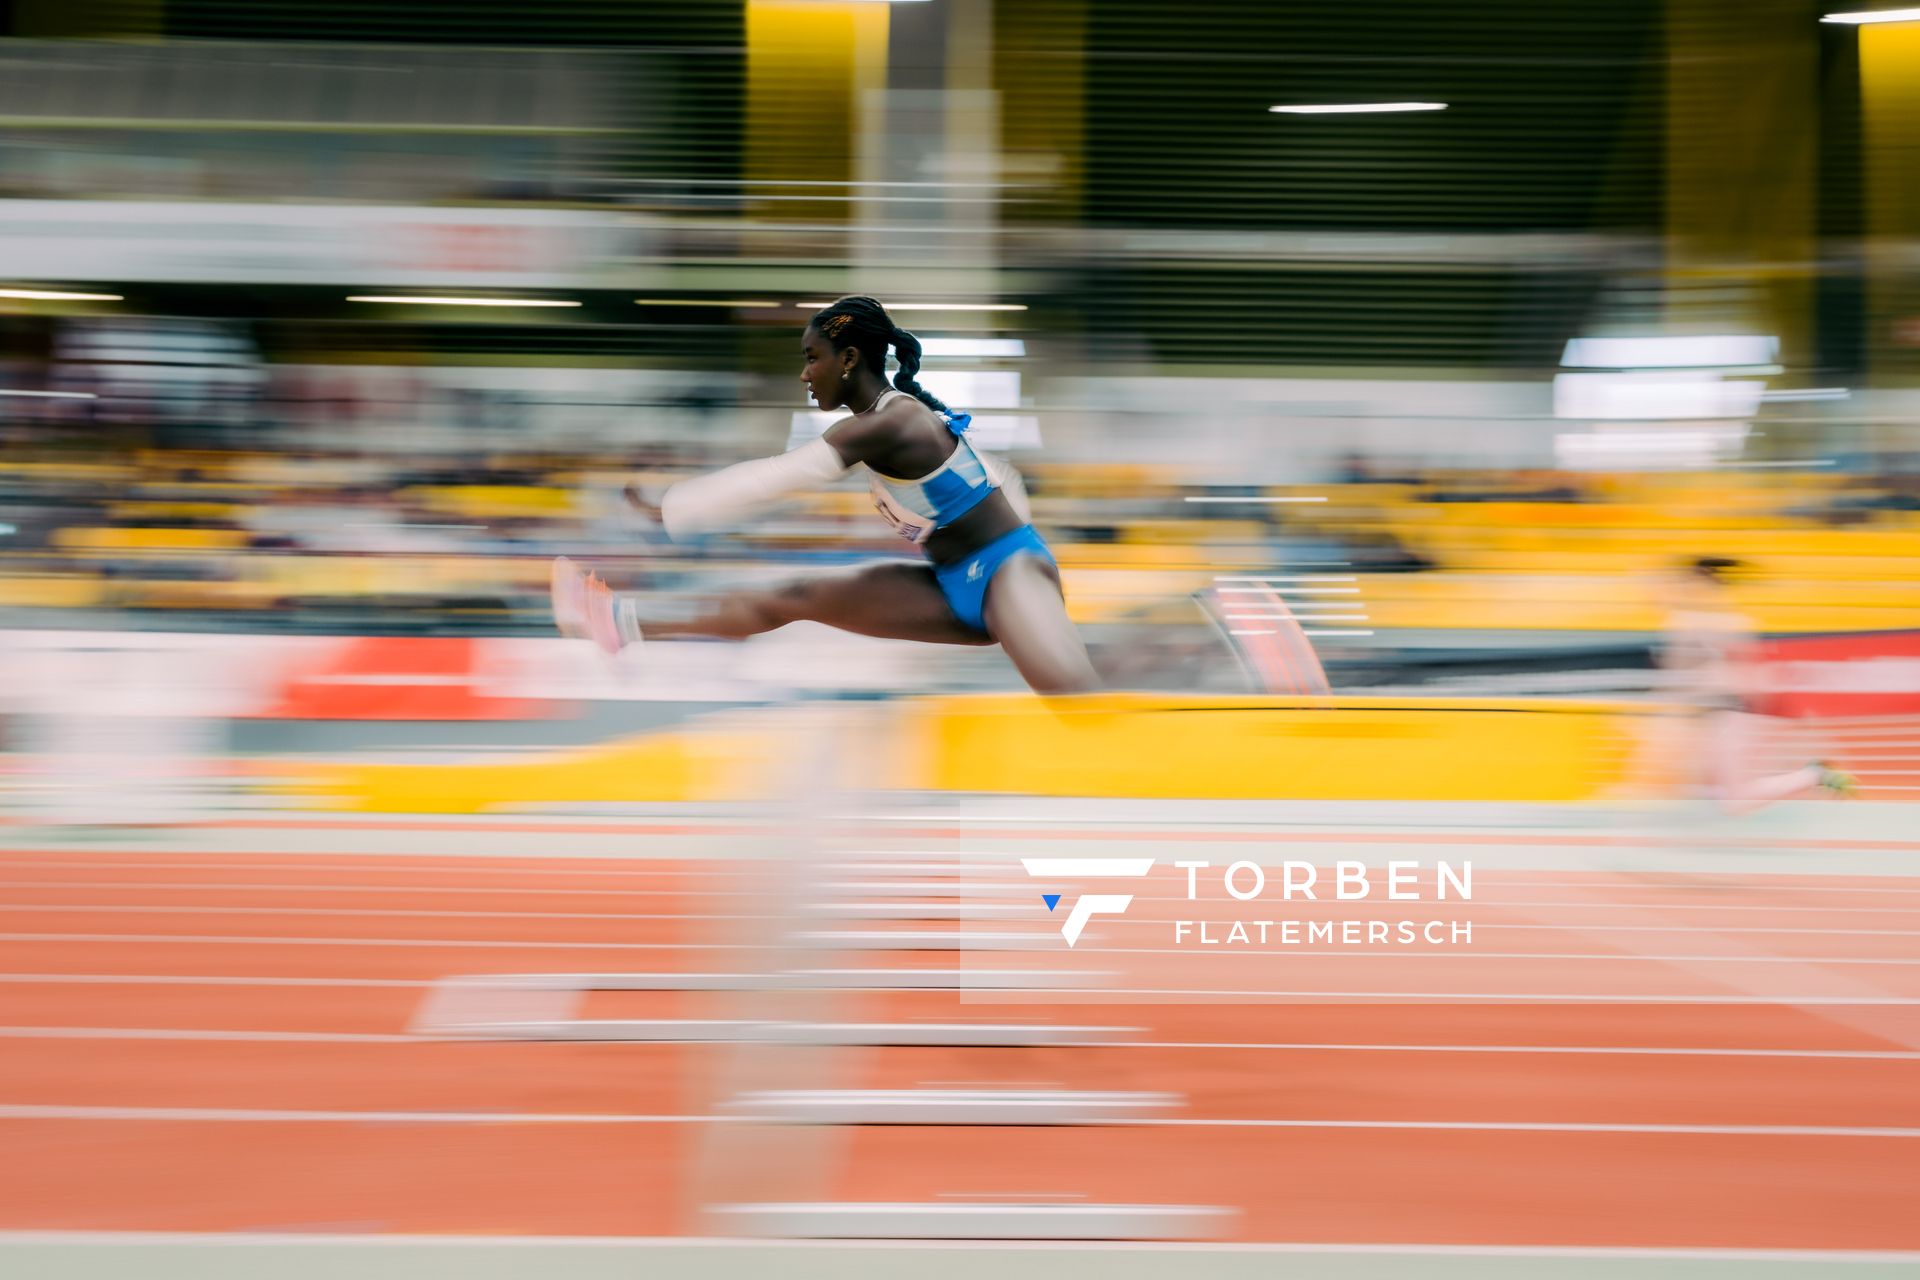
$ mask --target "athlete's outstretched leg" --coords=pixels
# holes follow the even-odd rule
[[[653,622],[642,620],[638,626],[644,635],[662,638],[693,636],[742,639],[801,621],[813,621],[861,635],[923,642],[979,646],[993,643],[990,638],[963,625],[951,612],[929,564],[888,560],[845,572],[801,578],[769,589],[735,593],[714,602],[691,620]]]
[[[872,637],[972,646],[1000,643],[1031,688],[1044,695],[1095,692],[1101,686],[1079,635],[1066,613],[1056,569],[1048,560],[1022,555],[1002,565],[987,589],[984,610],[989,635],[967,626],[955,617],[929,564],[890,560],[838,574],[802,578],[767,590],[741,592],[719,599],[691,621],[639,621],[638,632],[660,638],[695,636],[742,639],[800,621],[812,621]],[[607,617],[606,626],[576,628],[569,633],[599,635],[613,631],[616,612],[634,603],[630,597],[615,604],[607,592],[597,610],[590,603],[586,612]]]
[[[1039,694],[1071,694],[1097,691],[1101,684],[1080,637],[1066,610],[1056,567],[1049,561],[1033,555],[1017,555],[999,568],[987,588],[983,610],[988,629],[1032,689]]]
[[[1733,710],[1714,711],[1703,736],[1708,750],[1708,782],[1710,794],[1726,814],[1742,814],[1822,788],[1839,795],[1854,795],[1857,783],[1851,775],[1816,761],[1792,771],[1753,777],[1746,770],[1756,752],[1755,740],[1761,730],[1759,718]]]

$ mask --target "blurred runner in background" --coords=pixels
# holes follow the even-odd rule
[[[1737,561],[1719,557],[1699,557],[1685,563],[1676,577],[1660,657],[1661,664],[1670,674],[1672,695],[1691,723],[1682,738],[1679,766],[1693,784],[1727,813],[1743,813],[1820,788],[1844,797],[1857,791],[1854,777],[1817,760],[1785,773],[1756,774],[1752,764],[1767,720],[1751,710],[1764,692],[1764,668],[1755,658],[1753,631],[1727,590],[1727,578],[1741,567]]]

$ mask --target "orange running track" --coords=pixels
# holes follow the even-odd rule
[[[1251,1241],[1879,1250],[1920,1250],[1920,880],[1886,877],[1486,871],[1472,901],[1472,947],[1193,953],[1171,947],[1169,922],[1184,913],[1184,874],[1143,881],[1140,904],[1074,954],[1117,975],[1100,999],[989,1002],[940,991],[779,996],[781,1016],[868,1021],[1052,1020],[1138,1028],[1097,1047],[816,1049],[691,1044],[442,1042],[408,1032],[433,983],[454,974],[742,969],[773,934],[750,864],[619,859],[26,851],[0,854],[0,1133],[0,1228],[16,1230],[274,1231],[595,1236],[695,1234],[707,1198],[894,1200],[1052,1198],[1234,1206],[1234,1238]],[[1183,1093],[1167,1122],[1127,1127],[772,1129],[713,1119],[730,1078],[801,1082],[829,1071],[844,1088],[993,1083]],[[765,996],[601,992],[585,1002],[590,1017],[759,1017]],[[1456,903],[1393,903],[1414,920],[1461,915]],[[953,963],[870,951],[856,965]],[[1337,920],[1350,903],[1296,909]]]

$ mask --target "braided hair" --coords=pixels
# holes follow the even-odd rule
[[[867,296],[850,296],[842,298],[816,313],[809,322],[839,351],[851,346],[884,377],[886,352],[890,345],[895,351],[899,368],[891,383],[897,389],[912,395],[937,413],[951,417],[949,407],[918,384],[917,377],[920,368],[922,349],[918,338],[895,323],[880,302]]]

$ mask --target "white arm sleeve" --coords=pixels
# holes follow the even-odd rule
[[[662,521],[669,535],[676,540],[731,524],[765,504],[788,495],[835,482],[851,471],[831,444],[821,438],[781,455],[748,461],[676,483],[667,490],[661,502]]]

